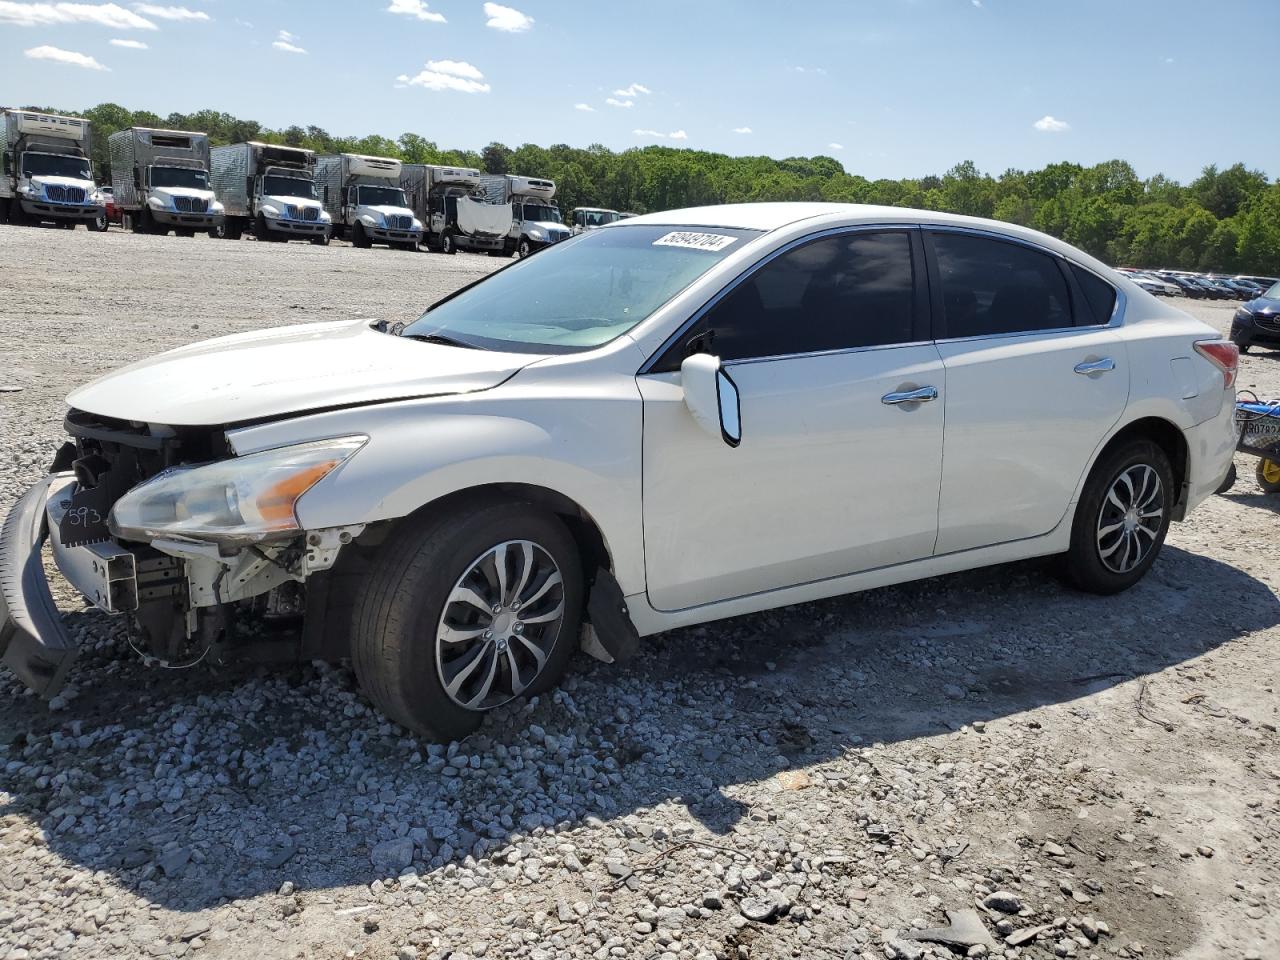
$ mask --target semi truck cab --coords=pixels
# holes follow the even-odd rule
[[[89,121],[77,118],[4,110],[0,120],[0,218],[13,223],[49,221],[73,227],[77,222],[92,226],[105,222],[105,198],[95,184],[89,159],[90,127]]]
[[[402,164],[398,159],[348,154],[318,157],[316,164],[316,180],[326,209],[333,218],[335,234],[351,241],[355,247],[365,248],[379,242],[395,248],[416,250],[423,237],[423,224],[410,208],[401,184]]]

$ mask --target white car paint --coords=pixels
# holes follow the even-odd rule
[[[739,227],[763,230],[625,335],[589,352],[553,356],[499,354],[406,342],[370,330],[366,322],[336,323],[242,335],[185,348],[124,369],[72,394],[71,404],[101,415],[168,424],[221,424],[273,418],[228,432],[237,455],[309,441],[360,435],[366,446],[300,498],[297,516],[304,529],[334,528],[402,517],[449,494],[494,483],[534,484],[568,497],[599,527],[632,618],[641,633],[982,565],[1062,552],[1068,546],[1073,510],[1091,466],[1108,439],[1140,417],[1158,417],[1179,428],[1190,447],[1183,498],[1188,510],[1214,491],[1229,466],[1234,443],[1233,390],[1224,388],[1221,372],[1192,349],[1193,340],[1216,338],[1215,331],[1157,300],[1092,258],[1047,236],[1011,225],[922,211],[833,204],[759,204],[656,213],[609,225],[610,231],[645,224],[687,228]],[[962,226],[1027,242],[1081,264],[1112,282],[1122,299],[1110,327],[846,351],[731,364],[741,395],[743,444],[733,450],[693,425],[676,375],[638,372],[681,324],[744,270],[788,243],[827,230],[872,225]],[[941,401],[909,408],[884,406],[879,397],[910,384],[936,386]],[[1115,360],[1115,369],[1095,377],[1076,374],[1075,365],[1104,357]],[[1192,362],[1195,397],[1174,361]]]

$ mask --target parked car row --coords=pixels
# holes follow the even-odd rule
[[[1141,270],[1125,267],[1115,268],[1145,290],[1160,296],[1183,296],[1195,299],[1223,299],[1252,300],[1277,282],[1276,278],[1241,276],[1230,277],[1219,275],[1170,270]]]

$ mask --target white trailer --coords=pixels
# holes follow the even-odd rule
[[[491,201],[481,190],[482,173],[477,169],[423,164],[403,164],[401,174],[401,185],[411,208],[424,225],[424,242],[430,247],[451,255],[461,249],[487,252],[492,256],[508,256],[507,244],[512,227],[512,212],[509,204]]]
[[[176,235],[190,237],[198,231],[217,236],[224,222],[224,207],[214,196],[209,181],[210,143],[206,133],[133,127],[115,132],[108,139],[114,203],[120,211],[122,226],[135,232],[166,234],[172,229]]]
[[[513,220],[505,247],[505,253],[524,257],[544,247],[571,237],[571,232],[565,224],[555,200],[556,184],[549,179],[512,175],[490,175],[482,178],[481,189],[492,202],[510,204]]]
[[[314,179],[315,155],[312,150],[251,141],[214,148],[211,152],[211,182],[217,199],[225,207],[225,223],[221,235],[228,239],[238,239],[250,228],[259,241],[284,241],[302,238],[319,245],[328,244],[332,221],[316,194]]]
[[[351,241],[354,246],[365,248],[381,242],[392,248],[416,250],[422,239],[423,224],[408,206],[404,190],[400,185],[402,165],[398,159],[348,154],[319,156],[316,161],[315,178],[325,208],[332,218],[334,235]]]
[[[90,163],[91,125],[86,119],[4,108],[0,112],[0,222],[18,224],[51,221],[67,229],[83,222],[88,229],[105,230],[107,226],[104,197],[95,184]]]

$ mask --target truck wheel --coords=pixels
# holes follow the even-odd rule
[[[106,215],[104,214],[89,222],[88,227],[91,231],[102,232],[107,232],[109,228],[109,221]]]
[[[7,220],[9,224],[16,226],[27,224],[27,217],[22,209],[20,200],[13,198],[10,203]]]
[[[1078,589],[1107,596],[1128,589],[1143,577],[1160,552],[1170,524],[1174,498],[1173,473],[1167,456],[1159,446],[1146,439],[1135,439],[1102,456],[1087,479],[1074,515],[1070,547],[1062,562],[1066,576]]]
[[[368,249],[372,247],[372,242],[368,237],[362,223],[358,222],[351,229],[351,242],[353,246],[362,249]]]
[[[527,238],[522,238],[519,242],[517,249],[517,257],[521,259],[527,258],[533,251],[530,243]]]
[[[10,199],[6,198],[0,197],[0,224],[7,223],[9,222],[10,214]]]
[[[221,229],[221,236],[225,239],[238,241],[242,239],[244,230],[244,221],[239,218],[225,221]]]
[[[177,237],[190,238],[194,237],[195,233],[194,229],[186,228],[174,228],[174,235]]]
[[[150,215],[147,208],[143,207],[139,212],[131,218],[131,223],[132,231],[137,234],[146,234],[150,232]]]
[[[440,240],[441,252],[448,255],[454,255],[458,252],[455,238],[451,231],[445,231]]]
[[[259,213],[254,221],[253,232],[256,240],[265,242],[271,240],[271,233],[264,215]]]
[[[330,237],[328,233],[326,233],[322,236],[310,238],[310,242],[312,245],[327,246],[330,242]]]
[[[380,548],[356,604],[352,624],[352,663],[365,693],[388,717],[431,739],[444,740],[462,738],[478,727],[485,712],[517,698],[543,693],[557,682],[576,646],[582,613],[584,585],[578,550],[572,537],[559,519],[526,503],[481,500],[462,510],[420,516],[403,523]]]

